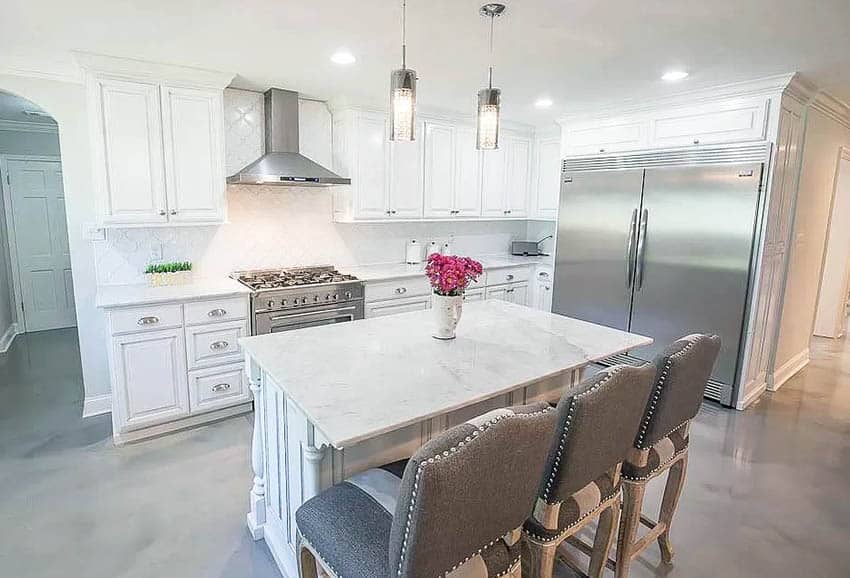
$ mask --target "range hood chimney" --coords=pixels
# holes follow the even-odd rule
[[[272,88],[264,93],[265,128],[265,154],[235,174],[227,178],[227,182],[233,184],[289,185],[294,186],[322,186],[350,184],[351,180],[340,176],[299,153],[299,116],[298,93],[280,89]]]

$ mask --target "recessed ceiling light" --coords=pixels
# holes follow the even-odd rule
[[[661,78],[665,81],[670,81],[670,82],[682,80],[688,77],[689,73],[685,71],[681,70],[672,70],[663,74]]]
[[[341,49],[331,55],[330,60],[334,63],[340,65],[347,65],[352,64],[356,62],[355,56],[345,49]]]
[[[537,99],[534,104],[536,108],[543,109],[550,108],[553,104],[553,102],[550,98],[542,97]]]

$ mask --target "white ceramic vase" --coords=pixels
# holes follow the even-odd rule
[[[447,340],[455,338],[455,331],[462,314],[463,296],[449,296],[439,295],[434,293],[432,303],[432,309],[434,313],[435,329],[433,337],[437,339]]]

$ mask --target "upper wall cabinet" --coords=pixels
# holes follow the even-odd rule
[[[425,187],[424,192],[425,216],[433,218],[453,218],[476,217],[481,215],[481,152],[475,148],[475,131],[466,127],[456,127],[448,123],[425,122],[425,160],[424,167]]]
[[[523,137],[502,135],[500,149],[483,152],[482,203],[482,214],[491,217],[523,218],[529,215],[531,140]]]
[[[81,63],[86,71],[95,182],[99,200],[99,220],[106,226],[150,226],[222,223],[226,216],[222,94],[232,75],[85,54]]]
[[[536,142],[536,169],[533,205],[533,214],[536,219],[555,219],[557,215],[560,193],[560,176],[561,172],[560,153],[560,139],[556,137],[541,139]]]
[[[712,144],[764,139],[766,135],[766,124],[769,101],[767,97],[743,97],[685,106],[667,107],[640,113],[623,115],[617,114],[616,118],[570,119],[561,121],[562,131],[562,152],[564,156],[596,155],[635,150]]]

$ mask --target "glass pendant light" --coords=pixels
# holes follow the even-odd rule
[[[493,47],[494,25],[495,18],[501,15],[507,7],[502,4],[491,3],[481,6],[480,15],[490,18],[490,37],[489,46],[490,62],[488,70],[488,87],[478,91],[477,130],[476,147],[480,150],[489,150],[498,149],[500,117],[500,109],[501,91],[497,88],[493,88],[492,84],[493,66]]]
[[[393,71],[391,75],[390,116],[390,141],[415,141],[415,132],[416,72],[406,67],[406,0],[403,0],[402,35],[402,68]]]

